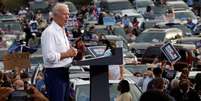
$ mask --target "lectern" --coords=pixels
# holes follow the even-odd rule
[[[119,65],[123,64],[123,55],[122,48],[113,48],[112,51],[112,56],[100,57],[84,60],[74,62],[74,65],[89,65],[90,67],[90,101],[110,101],[109,90],[108,70],[108,65]]]

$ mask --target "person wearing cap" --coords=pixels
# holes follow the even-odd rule
[[[68,71],[73,59],[77,54],[77,49],[76,49],[71,46],[67,36],[66,35],[64,26],[67,22],[69,18],[70,12],[69,14],[69,9],[67,5],[63,3],[58,3],[53,7],[52,12],[53,16],[53,20],[49,26],[43,31],[41,39],[41,43],[43,59],[44,63],[45,73],[44,72],[45,78],[45,82],[47,89],[47,94],[50,101],[70,101],[68,100],[69,94],[69,73]]]

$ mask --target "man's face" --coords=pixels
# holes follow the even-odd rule
[[[69,13],[70,15],[69,10],[69,9],[64,7],[60,9],[59,8],[59,12],[56,17],[60,24],[64,25],[68,20],[69,18]]]

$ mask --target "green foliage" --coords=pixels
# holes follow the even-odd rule
[[[0,0],[1,1],[3,5],[5,10],[10,10],[11,11],[15,9],[18,9],[26,4],[26,0]]]

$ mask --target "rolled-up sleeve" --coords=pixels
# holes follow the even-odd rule
[[[59,54],[56,50],[55,37],[53,33],[49,32],[45,31],[47,32],[42,33],[45,34],[41,39],[42,52],[44,59],[44,61],[49,63],[52,64],[58,63],[60,60],[60,52]]]

